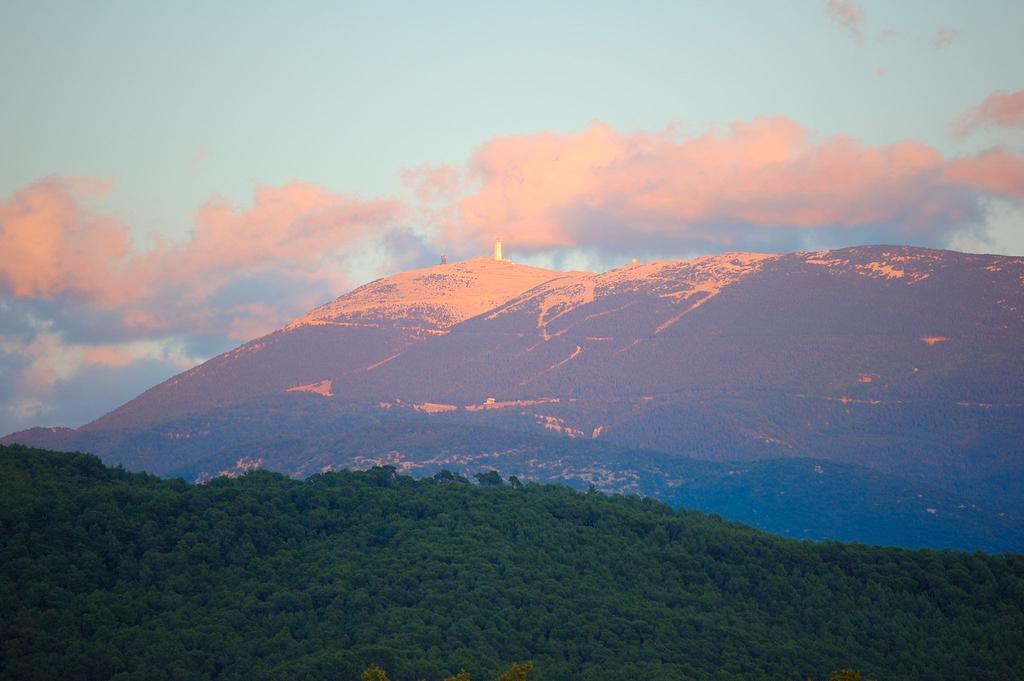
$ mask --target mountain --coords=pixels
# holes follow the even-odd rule
[[[295,679],[355,681],[369,665],[382,665],[396,681],[446,678],[463,669],[484,680],[517,661],[534,660],[537,681],[646,679],[657,680],[824,679],[832,669],[855,668],[871,679],[1000,681],[1024,678],[1024,557],[893,549],[787,540],[690,510],[676,510],[648,499],[574,492],[562,486],[506,483],[498,476],[482,476],[479,486],[449,474],[414,481],[387,468],[316,475],[302,482],[264,471],[198,486],[104,467],[95,457],[0,446],[0,527],[0,679]]]
[[[1024,259],[895,246],[875,246],[786,255],[732,253],[686,260],[628,265],[602,274],[563,273],[483,259],[404,273],[369,284],[272,333],[167,381],[96,421],[75,431],[43,429],[8,436],[4,441],[97,452],[108,461],[163,474],[208,472],[248,447],[263,452],[274,438],[309,439],[297,452],[377,423],[424,422],[562,435],[569,440],[596,440],[624,452],[642,450],[718,462],[764,462],[761,475],[785,459],[828,461],[878,472],[914,489],[941,489],[959,504],[1024,517],[1024,266]],[[267,456],[276,469],[298,474],[301,460]],[[381,427],[376,444],[387,450],[400,435]],[[362,455],[360,451],[338,451],[338,459]],[[544,458],[559,452],[546,446]]]
[[[288,392],[333,396],[336,383],[341,394],[351,395],[344,387],[354,373],[371,371],[393,359],[411,344],[442,333],[466,319],[478,315],[543,282],[559,279],[563,273],[482,258],[405,272],[367,284],[300,317],[279,331],[249,342],[158,385],[82,428],[87,432],[137,427],[196,413],[228,407],[257,397]]]
[[[1024,293],[1024,259],[970,255],[921,249],[876,247],[783,256],[728,255],[628,267],[541,285],[491,312],[466,321],[444,336],[411,347],[361,386],[361,391],[381,400],[449,404],[480,411],[489,396],[515,410],[525,404],[544,424],[622,444],[718,460],[810,456],[859,464],[1003,504],[1021,512],[1024,483]]]

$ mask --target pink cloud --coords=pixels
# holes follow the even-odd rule
[[[126,347],[110,345],[86,346],[82,351],[82,361],[86,364],[117,368],[127,366],[139,360],[139,354]]]
[[[89,200],[103,195],[110,189],[105,183],[85,178],[50,177],[18,190],[0,202],[0,291],[14,296],[47,298],[59,295],[71,295],[95,299],[105,304],[114,304],[124,299],[125,293],[116,283],[119,269],[131,251],[127,228],[108,216],[101,215],[89,207]]]
[[[403,179],[422,203],[409,209],[394,200],[364,200],[303,183],[256,187],[251,205],[239,206],[223,199],[211,199],[197,210],[193,235],[179,243],[164,239],[149,251],[132,250],[125,226],[89,206],[105,188],[85,181],[49,177],[0,200],[0,296],[52,300],[70,296],[114,318],[128,339],[180,333],[226,333],[239,340],[267,331],[353,284],[345,262],[371,245],[395,267],[416,256],[423,245],[395,226],[410,215],[430,217],[440,251],[456,254],[479,253],[496,235],[502,235],[522,253],[566,248],[609,248],[617,244],[684,243],[694,248],[726,246],[782,249],[804,237],[790,235],[829,229],[897,241],[928,239],[937,244],[948,231],[977,215],[980,199],[991,196],[1015,200],[1024,197],[1024,160],[1003,148],[951,160],[924,144],[908,141],[876,148],[847,137],[818,138],[787,118],[760,118],[697,135],[685,136],[672,127],[656,132],[621,133],[599,122],[574,135],[548,133],[499,137],[484,143],[462,167],[430,166],[403,172]],[[270,297],[251,291],[272,290]]]
[[[965,137],[980,129],[996,126],[1015,128],[1024,127],[1024,90],[1013,92],[997,91],[985,98],[981,103],[965,112],[950,126],[950,130],[953,135],[960,137]]]
[[[941,50],[950,46],[960,35],[960,29],[947,27],[938,29],[931,38],[930,45],[933,50]]]
[[[449,234],[456,239],[482,237],[485,241],[499,234],[512,235],[526,248],[547,248],[573,245],[575,240],[561,229],[558,218],[551,210],[569,201],[597,193],[600,172],[628,152],[627,141],[605,125],[595,124],[579,135],[562,136],[546,134],[497,138],[483,145],[470,161],[469,176],[482,184],[481,189],[458,204],[456,221],[449,224],[464,234]]]
[[[851,33],[858,44],[863,44],[864,40],[863,29],[864,14],[862,9],[851,0],[828,0],[825,7],[827,15],[840,26]]]
[[[5,314],[22,315],[21,333],[10,336],[0,333],[0,356],[10,368],[3,377],[17,397],[0,404],[0,423],[10,428],[26,426],[48,417],[61,387],[90,371],[123,376],[148,376],[154,365],[180,371],[201,361],[187,350],[188,339],[203,336],[240,341],[267,333],[357,282],[347,270],[346,257],[392,227],[403,208],[395,201],[367,201],[299,183],[256,189],[251,206],[237,206],[221,199],[209,201],[198,210],[192,236],[180,242],[160,238],[150,251],[132,249],[127,226],[93,208],[93,200],[109,189],[105,184],[82,178],[48,178],[29,185],[0,200],[0,307]]]
[[[132,248],[128,227],[95,209],[93,200],[107,192],[108,185],[85,178],[46,178],[0,198],[0,310],[12,316],[7,327],[20,329],[15,335],[0,334],[0,360],[6,360],[3,377],[16,397],[0,405],[0,423],[12,428],[35,423],[49,415],[61,387],[90,371],[122,376],[149,375],[155,365],[178,371],[201,361],[186,348],[197,336],[241,341],[265,334],[352,286],[367,275],[365,269],[352,277],[349,262],[400,228],[395,223],[404,213],[399,202],[362,199],[330,192],[311,184],[293,183],[279,187],[256,187],[251,205],[239,206],[222,199],[209,200],[197,210],[193,234],[180,242],[158,238],[153,249],[142,251]]]
[[[179,244],[163,239],[151,251],[132,250],[127,226],[90,208],[89,201],[104,189],[84,179],[47,178],[17,191],[0,204],[0,294],[16,298],[49,300],[70,296],[117,316],[123,328],[144,335],[181,332],[222,332],[225,326],[250,332],[262,325],[268,331],[316,302],[317,297],[348,283],[344,269],[337,264],[338,255],[370,238],[400,216],[403,207],[395,201],[367,201],[330,192],[310,184],[293,183],[279,187],[256,187],[252,206],[242,208],[218,198],[205,203],[198,211],[192,236]],[[212,299],[234,281],[255,276],[297,282],[293,296],[273,305],[259,301],[224,303]]]
[[[549,133],[495,138],[480,147],[467,164],[467,175],[476,185],[439,221],[445,246],[477,250],[499,233],[521,249],[538,251],[660,237],[709,244],[727,244],[738,238],[762,242],[781,231],[828,229],[888,229],[890,233],[937,234],[972,216],[981,195],[1018,196],[1019,158],[1003,150],[951,161],[929,146],[909,141],[871,148],[843,135],[817,141],[795,122],[784,118],[761,118],[731,125],[727,132],[681,138],[671,130],[655,133],[620,133],[598,122],[578,134],[558,135]]]
[[[1009,198],[1024,198],[1024,159],[1003,149],[992,149],[975,156],[951,161],[944,168],[944,178],[951,183],[975,188],[986,193]]]
[[[158,254],[159,259],[168,261],[164,271],[172,280],[184,282],[202,279],[202,284],[196,286],[196,293],[211,290],[236,276],[280,269],[310,273],[319,270],[324,257],[366,236],[368,231],[394,220],[401,212],[401,206],[395,201],[367,201],[330,193],[314,185],[295,182],[279,187],[259,186],[255,189],[253,206],[242,209],[223,199],[214,199],[201,206],[196,215],[196,227],[190,240],[167,253]]]

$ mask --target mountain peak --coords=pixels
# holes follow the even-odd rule
[[[460,322],[489,310],[536,286],[561,276],[566,273],[488,258],[476,258],[401,272],[391,276],[373,281],[313,310],[289,324],[287,331],[304,326],[335,325],[344,326],[385,323],[444,330]]]

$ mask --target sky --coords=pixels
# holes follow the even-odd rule
[[[1024,256],[1024,3],[822,0],[707,2],[62,2],[6,0],[0,8],[0,434],[36,425],[79,426],[160,381],[276,327],[372,278],[437,261],[481,255],[498,235],[514,260],[559,269],[605,270],[632,259],[679,258],[737,250],[784,252],[886,242]]]

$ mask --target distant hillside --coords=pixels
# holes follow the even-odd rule
[[[566,483],[580,489],[594,488],[609,493],[640,493],[676,506],[699,509],[793,538],[828,539],[915,548],[955,548],[963,550],[1024,551],[1024,519],[992,510],[947,492],[857,466],[816,459],[779,459],[751,462],[703,461],[645,450],[630,450],[605,442],[425,420],[415,421],[386,421],[337,435],[306,437],[292,435],[254,439],[225,449],[170,473],[189,479],[205,479],[218,474],[237,475],[258,466],[302,478],[324,470],[365,469],[375,465],[392,465],[419,478],[447,469],[468,476],[491,469],[526,480]]]
[[[414,482],[389,468],[319,475],[301,483],[266,471],[198,486],[105,468],[93,457],[4,446],[0,451],[4,491],[0,498],[0,679],[269,679],[354,680],[370,664],[381,664],[395,680],[439,679],[464,668],[476,678],[489,678],[513,661],[533,659],[536,680],[824,678],[831,669],[854,667],[878,679],[1001,681],[1024,678],[1024,559],[1019,555],[996,556],[795,542],[645,499],[573,492],[563,486],[512,485],[484,475],[479,486],[449,474]]]

